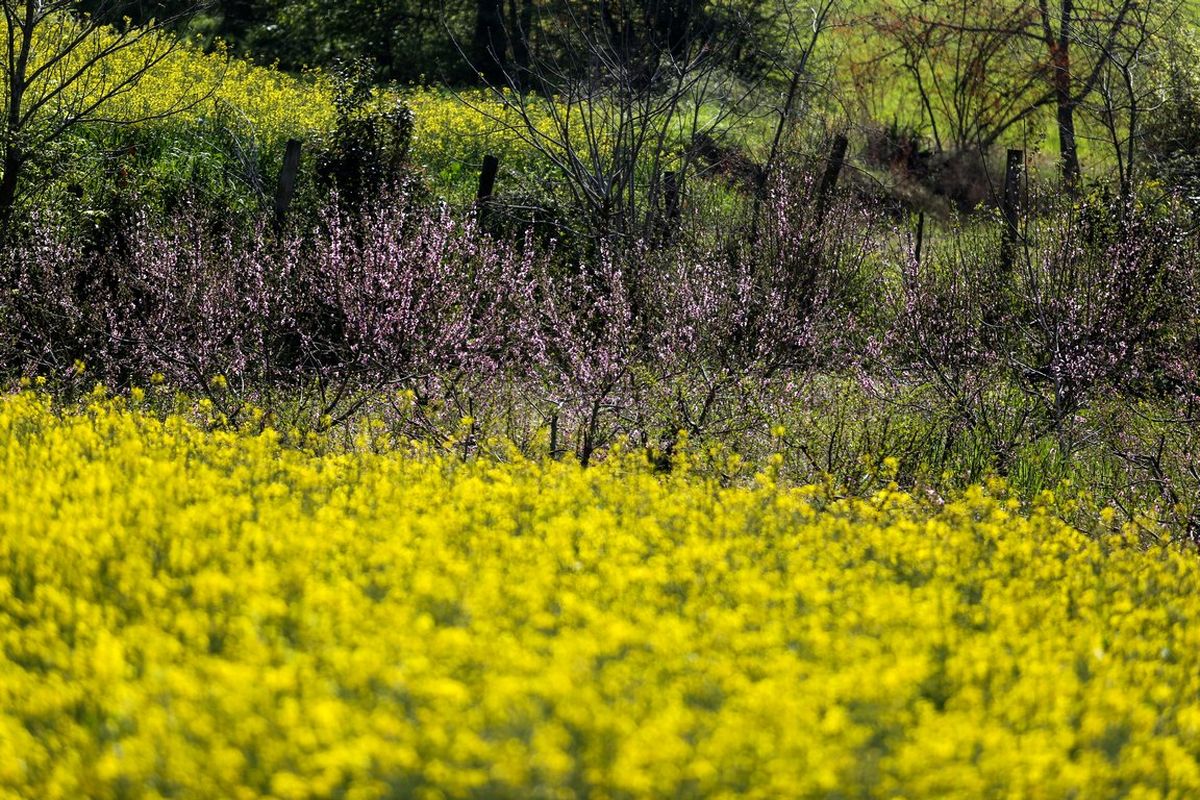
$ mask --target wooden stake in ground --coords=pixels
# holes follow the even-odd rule
[[[1004,190],[1002,201],[1002,217],[1001,264],[1004,271],[1008,272],[1013,268],[1020,239],[1020,207],[1021,185],[1024,169],[1024,151],[1019,149],[1008,149]]]
[[[480,221],[484,221],[490,212],[491,202],[499,167],[499,160],[497,156],[489,154],[484,158],[480,175],[477,193],[476,204]]]
[[[925,230],[925,214],[922,210],[918,216],[915,241],[914,256],[914,262],[917,267],[921,265],[923,251]]]
[[[299,140],[292,139],[287,142],[283,165],[279,174],[274,207],[276,228],[281,230],[286,220],[295,192],[300,165],[302,144]]]
[[[848,147],[848,138],[842,133],[834,137],[828,162],[820,184],[817,191],[816,204],[816,211],[818,220],[822,220],[826,213],[828,200],[836,188],[839,177],[844,165]]]

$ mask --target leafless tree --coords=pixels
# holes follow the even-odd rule
[[[106,0],[90,14],[82,14],[74,0],[0,0],[3,29],[2,93],[0,97],[0,226],[6,226],[25,189],[22,178],[26,168],[46,147],[80,124],[91,122],[133,124],[180,113],[204,99],[190,86],[152,113],[136,117],[109,118],[106,111],[113,100],[133,89],[146,74],[162,63],[183,44],[169,29],[204,6],[202,1],[184,11],[135,27],[125,22],[138,5],[136,0]],[[119,69],[105,68],[118,57],[122,62]]]
[[[1029,106],[1035,102],[1043,84],[1041,77],[1023,65],[1018,45],[1022,32],[1028,30],[1035,18],[1028,7],[996,0],[958,0],[934,5],[920,0],[903,0],[875,9],[864,21],[888,47],[873,57],[883,69],[898,65],[913,87],[923,119],[939,152],[986,151],[1027,115]],[[878,68],[873,71],[877,80],[889,80]]]
[[[1032,45],[1028,62],[1034,74],[1042,74],[1050,87],[1047,92],[1034,100],[1022,114],[1022,118],[1030,116],[1043,106],[1053,106],[1059,143],[1059,165],[1062,182],[1069,191],[1074,191],[1081,179],[1076,112],[1092,97],[1106,64],[1108,54],[1125,33],[1140,3],[1136,0],[1058,0],[1057,5],[1049,0],[1036,0],[1035,27],[1018,32],[1022,39]]]
[[[1140,23],[1139,0],[1002,0],[940,4],[909,0],[905,5],[874,16],[872,23],[895,43],[893,52],[916,81],[918,93],[931,124],[949,123],[957,133],[954,137],[986,149],[1014,126],[1039,115],[1044,109],[1053,108],[1059,143],[1060,172],[1064,185],[1073,191],[1081,176],[1076,113],[1091,99],[1110,57],[1131,26]]]
[[[761,207],[770,176],[774,173],[782,156],[788,132],[802,114],[805,101],[821,83],[814,79],[813,66],[819,44],[835,23],[834,14],[839,5],[838,0],[822,0],[800,13],[791,4],[783,3],[779,14],[784,34],[779,52],[768,54],[767,60],[781,70],[787,81],[781,104],[775,110],[775,123],[770,146],[758,180],[755,197],[752,230],[757,230]]]
[[[741,31],[702,25],[699,0],[645,0],[640,4],[593,0],[524,5],[519,13],[505,15],[502,35],[494,27],[483,44],[477,31],[474,52],[485,52],[487,64],[471,62],[504,112],[497,114],[485,105],[477,106],[540,155],[577,210],[584,234],[594,239],[650,240],[675,213],[686,176],[702,162],[694,143],[722,141],[759,84],[737,80],[725,67]],[[502,58],[513,42],[523,42],[520,58]]]
[[[1095,49],[1103,59],[1094,99],[1086,109],[1099,123],[1101,146],[1107,146],[1113,157],[1123,206],[1131,200],[1141,172],[1141,148],[1146,120],[1165,103],[1151,77],[1168,46],[1171,28],[1183,18],[1182,0],[1144,0],[1130,10],[1121,34],[1111,41],[1086,41],[1085,45]]]

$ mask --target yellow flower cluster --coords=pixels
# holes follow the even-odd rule
[[[331,131],[336,123],[334,80],[316,71],[300,79],[232,57],[219,43],[211,54],[167,34],[151,35],[100,58],[95,57],[117,41],[117,34],[102,27],[69,53],[55,70],[41,76],[31,91],[34,96],[53,94],[55,99],[42,112],[47,121],[82,108],[91,108],[90,118],[154,125],[197,122],[215,116],[258,144],[274,145],[290,137],[305,139]],[[530,138],[548,151],[562,156],[560,124],[567,124],[576,147],[588,139],[578,110],[560,109],[558,120],[546,105],[533,101],[526,110],[528,121],[539,134],[532,134],[514,107],[490,91],[471,90],[455,93],[441,89],[412,87],[401,90],[381,90],[376,95],[379,102],[403,101],[414,111],[413,160],[428,170],[438,186],[460,200],[472,197],[484,155],[497,155],[505,169],[532,175],[542,160]],[[53,17],[39,28],[32,72],[81,34],[77,24],[64,17]],[[0,36],[7,32],[0,19]],[[59,86],[70,78],[66,91]]]
[[[153,119],[166,113],[177,112],[172,118],[194,122],[214,114],[226,115],[229,123],[245,127],[258,142],[276,142],[292,137],[300,138],[331,129],[334,123],[333,90],[327,78],[314,74],[309,81],[301,81],[274,70],[231,57],[222,48],[207,54],[189,46],[182,46],[147,72],[130,90],[112,99],[103,109],[104,115],[117,119]],[[116,72],[135,69],[144,62],[143,48],[134,47],[110,57],[104,69]]]
[[[761,797],[1200,797],[1200,563],[1191,551],[1138,547],[1128,530],[1088,539],[1064,524],[1043,504],[1021,509],[998,489],[973,489],[939,509],[892,488],[862,499],[837,498],[828,488],[778,486],[770,469],[749,486],[724,487],[694,475],[657,476],[632,457],[614,457],[598,468],[521,460],[464,462],[411,447],[317,455],[283,447],[275,433],[208,432],[179,416],[160,417],[140,408],[144,395],[63,409],[30,391],[0,401],[0,796],[8,798]]]
[[[493,93],[482,90],[468,90],[456,94],[432,88],[411,88],[400,94],[414,113],[415,125],[413,147],[414,160],[427,168],[443,187],[457,187],[464,192],[473,191],[485,155],[496,155],[504,168],[527,172],[534,172],[536,150],[527,142],[524,122],[512,106],[503,102]],[[555,120],[539,103],[530,103],[528,110],[530,120],[546,139],[541,144],[554,151],[549,144],[559,138],[555,133]]]
[[[27,103],[52,98],[42,112],[50,120],[96,106],[88,116],[115,121],[157,121],[161,119],[182,119],[193,122],[216,113],[232,116],[234,123],[244,124],[258,141],[272,141],[328,130],[334,124],[333,89],[328,79],[315,73],[307,82],[232,57],[221,47],[207,54],[188,43],[172,39],[170,34],[148,35],[127,46],[119,47],[116,33],[102,27],[80,41],[82,29],[67,17],[51,16],[37,28],[29,74],[39,76],[30,88]],[[53,69],[41,73],[48,61],[66,53]],[[0,37],[8,33],[0,19]]]

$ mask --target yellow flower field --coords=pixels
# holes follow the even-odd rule
[[[216,113],[231,115],[259,141],[273,143],[293,136],[302,137],[330,129],[334,123],[333,88],[327,77],[315,73],[303,82],[274,70],[231,57],[221,44],[207,54],[189,42],[173,42],[168,36],[149,35],[90,64],[96,53],[113,46],[117,35],[105,27],[95,31],[81,44],[75,43],[82,30],[67,17],[52,15],[35,30],[38,37],[30,72],[37,75],[29,90],[33,102],[47,98],[42,114],[48,118],[65,116],[98,103],[94,116],[107,120],[161,124],[163,119],[193,122]],[[54,70],[40,73],[43,58],[68,53]],[[0,37],[10,34],[4,21],[0,18]],[[144,70],[139,80],[125,84]]]
[[[830,489],[777,487],[769,469],[752,486],[725,488],[696,475],[657,476],[629,455],[588,470],[561,463],[461,461],[408,447],[320,456],[284,447],[276,434],[209,432],[179,417],[161,418],[129,401],[100,399],[66,410],[26,392],[0,400],[0,791],[5,798],[760,797],[1197,797],[1200,789],[1200,564],[1194,551],[1142,547],[1120,530],[1092,540],[1056,520],[1050,502],[1020,509],[997,484],[935,509],[893,489],[859,500],[837,499]]]

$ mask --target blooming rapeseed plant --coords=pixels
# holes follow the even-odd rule
[[[57,67],[34,86],[37,94],[62,93],[45,111],[51,116],[99,103],[94,112],[102,119],[120,121],[148,120],[153,125],[164,115],[193,122],[220,112],[230,112],[247,125],[258,142],[275,142],[330,130],[335,120],[333,83],[317,72],[304,81],[230,56],[222,44],[208,54],[186,41],[173,48],[154,34],[92,62],[95,53],[110,45],[115,34],[105,27],[94,31],[82,44],[72,47],[68,44],[85,33],[68,17],[54,17],[35,31],[34,59],[29,68],[32,75],[45,66],[43,61],[65,51]],[[58,75],[67,76],[80,72],[81,78],[58,89]],[[144,71],[140,78],[126,87],[124,82]],[[9,33],[0,19],[0,35]]]
[[[258,142],[273,143],[292,137],[301,138],[331,130],[335,119],[332,85],[326,77],[314,72],[304,81],[278,71],[231,57],[220,45],[210,54],[185,44],[152,69],[128,92],[110,100],[105,112],[117,119],[153,118],[170,110],[180,109],[178,116],[187,122],[194,122],[217,113],[232,113],[245,124]],[[106,67],[117,72],[138,67],[139,52],[133,51],[112,57]]]
[[[589,469],[557,462],[459,460],[412,445],[318,456],[282,446],[278,434],[213,431],[101,392],[71,409],[30,391],[0,399],[0,797],[372,798],[393,797],[1192,797],[1200,795],[1200,562],[1182,549],[1137,546],[1132,530],[1090,539],[1061,522],[1046,502],[1023,508],[996,486],[973,489],[938,509],[891,487],[861,499],[841,499],[827,487],[788,488],[767,471],[752,486],[728,488],[682,471],[662,478],[630,454]]]
[[[441,187],[469,193],[475,190],[483,157],[495,154],[506,169],[529,173],[535,171],[542,163],[539,154],[516,133],[524,123],[513,109],[487,91],[471,90],[452,94],[442,90],[413,86],[399,94],[414,114],[413,158],[415,162],[427,169]],[[553,138],[554,120],[539,109],[530,109],[531,120],[545,136]]]

